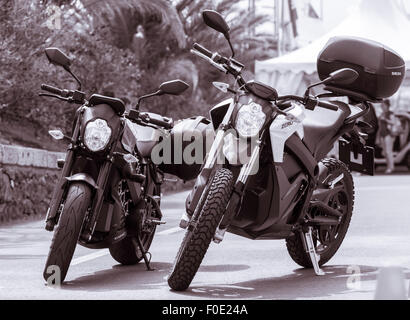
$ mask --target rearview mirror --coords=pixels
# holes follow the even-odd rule
[[[352,69],[348,68],[344,68],[333,72],[329,76],[325,81],[325,84],[332,83],[338,84],[341,85],[347,85],[353,83],[359,76],[358,72]]]
[[[228,25],[224,19],[218,12],[211,10],[204,10],[202,14],[203,18],[204,21],[206,25],[221,33],[225,35],[226,38],[229,38],[229,31],[230,29]]]
[[[45,48],[45,53],[50,63],[55,64],[53,65],[61,66],[67,70],[70,66],[71,64],[71,60],[61,51],[57,48]]]
[[[78,77],[74,74],[72,72],[70,69],[71,61],[71,59],[66,56],[62,51],[57,48],[45,48],[45,53],[50,63],[54,65],[60,66],[64,68],[76,81],[78,84],[78,90],[81,90],[81,82]]]
[[[188,84],[181,80],[174,80],[162,83],[159,87],[159,94],[163,94],[178,95],[182,93],[189,88]]]

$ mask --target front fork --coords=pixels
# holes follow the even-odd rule
[[[70,146],[66,154],[65,162],[62,170],[60,178],[57,185],[54,190],[53,194],[46,216],[45,221],[46,225],[45,229],[48,231],[53,231],[56,224],[58,223],[60,207],[65,192],[66,178],[71,174],[75,153],[75,146],[74,144],[78,139],[80,131],[80,117],[77,117],[76,123],[72,137],[72,141]]]
[[[223,239],[226,232],[237,212],[237,210],[240,205],[242,201],[243,195],[245,189],[249,178],[255,170],[255,166],[259,164],[259,157],[261,149],[261,140],[259,139],[256,144],[252,152],[250,159],[241,169],[234,187],[233,192],[229,201],[226,209],[222,219],[218,227],[214,236],[214,243],[220,243]]]
[[[210,151],[206,159],[204,166],[196,180],[195,185],[191,192],[188,196],[186,202],[186,213],[184,213],[181,219],[180,227],[185,228],[188,226],[189,222],[196,212],[200,206],[197,205],[201,203],[206,192],[204,192],[212,174],[218,164],[218,160],[221,155],[225,134],[231,119],[235,106],[236,102],[232,102],[226,113],[224,118],[218,130]]]

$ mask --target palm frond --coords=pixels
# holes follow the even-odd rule
[[[173,37],[181,48],[185,48],[186,42],[185,35],[183,27],[176,9],[169,1],[165,0],[102,0],[98,1],[92,0],[82,0],[84,7],[92,14],[98,26],[107,26],[113,30],[113,36],[117,41],[119,38],[122,46],[130,46],[132,39],[132,35],[136,34],[136,29],[138,25],[142,25],[154,21],[160,26],[162,31],[167,33],[168,37]]]

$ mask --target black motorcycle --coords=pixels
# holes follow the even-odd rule
[[[121,264],[128,265],[136,264],[143,259],[149,270],[149,260],[147,254],[158,225],[163,224],[160,206],[161,194],[161,185],[164,181],[164,174],[150,159],[151,151],[163,136],[167,135],[173,126],[172,120],[153,113],[139,112],[140,102],[148,97],[165,94],[178,95],[185,91],[189,86],[181,80],[170,81],[162,84],[156,92],[140,97],[136,107],[127,112],[123,101],[117,98],[94,94],[87,100],[78,79],[70,70],[71,60],[57,48],[47,48],[44,53],[52,64],[61,66],[75,78],[78,84],[78,90],[63,90],[44,84],[40,88],[50,93],[40,93],[41,96],[53,97],[67,102],[80,105],[76,114],[71,138],[59,130],[49,130],[50,135],[56,140],[66,140],[69,144],[65,160],[59,160],[58,165],[62,170],[61,177],[56,186],[46,217],[46,230],[51,231],[56,227],[43,275],[46,280],[55,272],[54,267],[58,267],[61,282],[65,279],[77,242],[84,247],[95,249],[108,248],[112,257]]]
[[[401,85],[405,71],[404,60],[391,50],[378,43],[357,38],[332,38],[318,57],[318,74],[322,81],[309,87],[304,96],[289,95],[279,96],[274,88],[256,81],[246,82],[241,75],[244,65],[233,58],[234,52],[229,36],[229,28],[225,21],[216,11],[203,11],[204,22],[210,27],[222,33],[228,41],[232,51],[230,59],[196,44],[191,52],[204,59],[221,71],[233,75],[237,86],[232,88],[228,84],[214,83],[216,87],[224,92],[234,93],[234,98],[219,104],[210,111],[212,123],[216,132],[216,136],[203,168],[186,202],[186,211],[180,225],[187,230],[168,279],[169,286],[175,290],[186,290],[193,279],[212,240],[217,243],[221,242],[226,231],[251,239],[285,239],[288,251],[293,260],[301,266],[314,269],[317,275],[324,274],[320,267],[331,259],[339,248],[347,232],[352,215],[354,200],[354,188],[351,169],[372,176],[374,168],[374,149],[364,146],[366,135],[370,128],[367,123],[357,120],[369,110],[369,101],[376,101],[394,94]],[[340,137],[340,160],[325,157]],[[325,92],[317,96],[310,95],[310,88],[325,84]],[[349,104],[333,99],[341,96],[349,100]],[[247,157],[240,157],[240,152],[245,152]],[[237,147],[242,142],[247,148]]]

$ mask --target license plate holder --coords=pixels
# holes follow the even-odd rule
[[[339,140],[339,159],[346,164],[351,171],[358,172],[367,175],[373,176],[375,171],[375,164],[374,160],[375,156],[375,152],[374,148],[366,146],[360,143],[356,144],[343,140]],[[356,147],[357,157],[355,157],[355,149]]]

